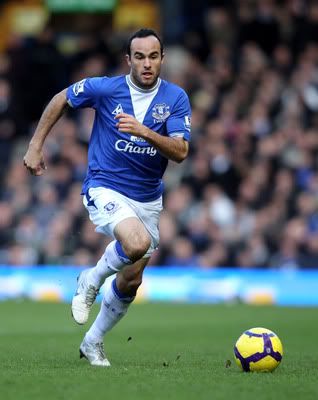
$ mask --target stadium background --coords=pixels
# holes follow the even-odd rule
[[[0,1],[0,265],[0,298],[24,297],[69,300],[79,268],[95,264],[105,248],[105,238],[95,233],[81,202],[80,189],[86,166],[86,153],[93,116],[92,110],[70,111],[56,126],[44,145],[48,169],[42,178],[31,177],[23,166],[22,159],[31,135],[45,105],[55,93],[73,82],[88,76],[126,73],[124,46],[130,33],[142,26],[153,27],[163,36],[167,53],[162,75],[183,87],[189,94],[193,108],[191,153],[187,161],[179,165],[171,163],[165,176],[166,191],[164,197],[165,208],[160,221],[161,242],[159,250],[153,255],[140,296],[152,300],[205,301],[242,301],[287,304],[318,304],[318,151],[318,2],[306,0],[168,1],[98,0],[46,1]]]

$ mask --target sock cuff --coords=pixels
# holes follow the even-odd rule
[[[121,243],[117,240],[115,243],[115,250],[118,256],[123,263],[127,264],[131,264],[132,262],[126,254],[123,249]]]
[[[135,298],[135,296],[128,296],[120,292],[117,286],[116,281],[116,279],[117,278],[113,279],[112,284],[111,284],[114,295],[121,301],[125,303],[132,303]]]

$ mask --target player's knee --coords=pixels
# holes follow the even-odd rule
[[[151,244],[151,240],[149,236],[149,235],[136,235],[131,238],[130,239],[129,243],[125,246],[126,248],[126,253],[130,260],[134,262],[142,258],[149,248]]]

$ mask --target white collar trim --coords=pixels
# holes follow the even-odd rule
[[[159,77],[155,86],[149,89],[144,89],[139,87],[133,83],[130,77],[130,75],[126,75],[126,81],[129,86],[133,89],[139,92],[144,93],[150,93],[156,91],[159,87],[161,83],[161,79]]]

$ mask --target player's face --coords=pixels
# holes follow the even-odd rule
[[[130,73],[132,81],[138,86],[145,89],[149,89],[155,85],[159,76],[161,67],[163,61],[163,57],[161,54],[160,43],[155,36],[150,36],[143,38],[134,38],[131,43],[131,54],[127,56],[127,61],[130,68]]]

